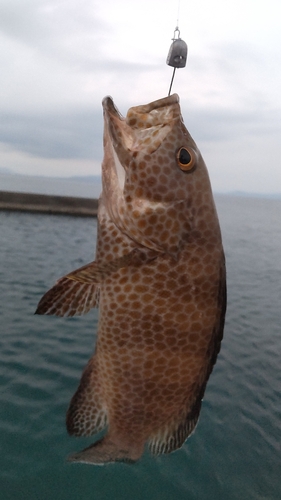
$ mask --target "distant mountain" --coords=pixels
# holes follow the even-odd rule
[[[227,195],[240,197],[255,198],[263,198],[276,199],[280,199],[281,197],[281,193],[261,193],[251,192],[241,191],[235,190],[237,191],[232,191],[217,193],[215,194],[222,194]]]
[[[2,169],[0,171],[0,191],[19,192],[53,195],[69,196],[91,198],[99,198],[102,188],[101,176],[81,176],[57,177],[38,175],[25,175]]]
[[[51,179],[64,180],[85,181],[95,182],[101,180],[101,175],[69,176],[50,176],[37,174],[35,175],[16,172],[4,167],[0,167],[0,174],[16,176],[21,177],[29,177],[41,179]]]
[[[10,175],[14,175],[15,173],[11,170],[7,168],[3,167],[0,167],[0,174]]]
[[[92,175],[90,176],[72,176],[64,178],[60,177],[60,179],[64,179],[84,182],[84,181],[91,182],[97,182],[101,181],[101,176],[99,175]]]

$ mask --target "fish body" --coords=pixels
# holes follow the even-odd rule
[[[106,436],[85,450],[70,457],[72,461],[98,464],[117,461],[136,461],[141,457],[146,443],[153,454],[169,453],[180,447],[196,426],[207,381],[219,351],[223,332],[226,302],[225,263],[220,229],[206,166],[198,149],[183,123],[178,96],[174,95],[145,105],[130,108],[125,120],[117,110],[111,98],[104,98],[104,158],[102,167],[103,189],[99,203],[96,260],[58,280],[57,284],[43,296],[36,311],[40,314],[75,315],[85,313],[92,307],[99,306],[99,321],[96,348],[82,375],[80,384],[71,401],[67,414],[67,429],[71,435],[88,436],[107,429]]]

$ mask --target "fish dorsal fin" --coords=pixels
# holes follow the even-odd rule
[[[217,358],[223,333],[225,311],[226,307],[226,291],[225,268],[224,258],[221,267],[220,284],[218,294],[218,302],[220,306],[218,310],[217,322],[214,328],[212,341],[209,347],[209,353],[210,357],[208,361],[204,383],[198,388],[198,392],[194,403],[191,409],[183,413],[171,422],[162,427],[154,434],[149,437],[148,444],[151,453],[157,455],[165,453],[169,453],[181,447],[185,441],[194,431],[197,424],[200,412],[202,399],[204,394],[207,382]]]
[[[57,281],[57,283],[47,292],[44,295],[41,299],[37,307],[35,314],[44,315],[69,316],[82,315],[87,313],[91,308],[98,307],[99,297],[99,287],[95,284],[86,284],[68,279],[66,276]]]
[[[182,446],[187,438],[192,434],[197,424],[201,407],[201,394],[190,412],[186,415],[181,415],[179,419],[173,421],[168,423],[149,438],[148,443],[149,449],[152,454],[157,455],[173,452]]]

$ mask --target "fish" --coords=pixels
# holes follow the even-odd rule
[[[196,427],[206,386],[219,352],[223,335],[226,306],[226,267],[220,227],[207,169],[199,149],[184,125],[178,95],[174,94],[144,105],[131,107],[124,118],[117,109],[111,97],[103,98],[104,128],[104,156],[102,164],[102,192],[99,200],[98,217],[98,231],[95,260],[61,278],[40,300],[35,313],[62,316],[84,315],[93,307],[99,307],[98,333],[94,353],[83,371],[80,383],[67,409],[66,424],[68,433],[73,436],[90,436],[102,433],[95,442],[83,450],[70,455],[68,461],[99,465],[115,462],[133,463],[141,458],[146,449],[155,456],[172,452],[180,448]]]

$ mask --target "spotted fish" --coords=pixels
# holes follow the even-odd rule
[[[107,429],[105,436],[83,451],[70,456],[70,461],[97,464],[119,461],[135,461],[140,458],[146,445],[152,454],[168,453],[180,448],[196,426],[206,385],[219,351],[223,332],[226,302],[225,262],[220,229],[207,170],[199,150],[184,125],[181,115],[179,97],[175,94],[145,105],[132,107],[123,119],[109,96],[103,100],[104,118],[104,158],[102,168],[103,190],[99,201],[98,218],[98,235],[95,261],[61,278],[42,298],[36,313],[69,316],[85,313],[94,306],[100,309],[96,348],[82,375],[80,384],[70,403],[66,420],[68,432],[76,436],[90,436]]]

